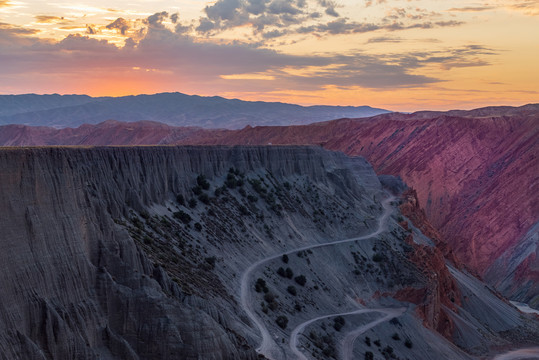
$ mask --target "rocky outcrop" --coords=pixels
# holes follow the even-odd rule
[[[397,293],[396,298],[402,300],[406,300],[418,305],[417,311],[427,326],[435,330],[447,338],[452,339],[455,329],[453,322],[445,309],[456,311],[461,304],[461,295],[456,283],[446,267],[446,261],[450,260],[455,261],[452,251],[448,249],[441,236],[427,220],[424,212],[420,207],[416,191],[412,189],[408,189],[402,194],[403,202],[400,206],[401,211],[424,235],[433,240],[436,246],[423,245],[415,242],[413,232],[405,240],[414,250],[409,253],[409,257],[412,262],[422,269],[427,280],[427,286],[422,289],[406,289]],[[408,230],[408,223],[404,221],[400,224]]]

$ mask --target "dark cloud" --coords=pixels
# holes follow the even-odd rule
[[[122,35],[126,35],[128,30],[130,29],[130,25],[128,21],[123,18],[118,18],[113,22],[111,23],[106,26],[107,29],[116,29],[120,31]]]
[[[199,24],[199,25],[195,30],[200,33],[207,33],[211,31],[216,29],[217,27],[216,23],[206,18],[201,18]]]
[[[97,34],[98,30],[96,29],[94,25],[86,25],[86,34],[90,35],[94,35]]]
[[[371,38],[366,42],[369,43],[382,43],[386,42],[393,43],[399,43],[403,41],[403,38],[384,36],[378,36],[380,37],[375,37]]]
[[[477,7],[471,7],[451,8],[446,11],[459,12],[478,12],[490,10],[497,8],[493,6],[479,6]]]
[[[16,36],[21,35],[33,35],[39,32],[39,30],[35,29],[24,28],[14,25],[0,22],[0,30],[3,34],[8,35],[12,35]]]
[[[60,23],[65,22],[65,21],[64,17],[53,16],[45,15],[36,15],[35,18],[37,23],[46,24],[51,23],[49,24]]]
[[[169,16],[168,12],[164,11],[153,14],[144,21],[151,27],[163,27],[163,21],[165,21]]]
[[[179,18],[179,13],[175,13],[170,16],[170,19],[174,25],[175,24],[178,22]]]
[[[539,15],[539,1],[537,0],[529,0],[525,1],[521,1],[513,4],[508,4],[509,8],[519,11],[520,11],[527,15],[535,16]]]

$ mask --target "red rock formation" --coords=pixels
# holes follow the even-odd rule
[[[427,284],[425,288],[409,288],[398,291],[394,296],[398,300],[408,301],[417,305],[416,311],[423,320],[426,326],[435,330],[450,340],[454,332],[454,325],[450,317],[445,311],[443,306],[451,309],[456,312],[461,303],[461,296],[455,281],[447,269],[443,252],[444,250],[450,258],[453,253],[445,247],[441,236],[425,217],[425,213],[420,207],[415,190],[409,189],[403,196],[404,201],[400,208],[402,213],[418,228],[426,235],[436,242],[437,246],[433,247],[417,244],[413,240],[413,234],[409,235],[405,241],[415,250],[409,253],[409,259],[423,271]]]

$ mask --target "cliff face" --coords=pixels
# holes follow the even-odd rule
[[[379,183],[371,167],[362,159],[352,160],[341,155],[308,148],[171,148],[33,148],[0,150],[0,205],[2,216],[0,220],[0,262],[3,275],[0,281],[0,357],[8,359],[21,358],[43,359],[54,358],[195,358],[222,359],[255,358],[252,339],[249,343],[243,336],[250,333],[244,324],[238,325],[236,299],[211,272],[204,271],[204,258],[186,261],[180,254],[176,259],[174,247],[163,248],[140,238],[140,219],[134,226],[125,224],[138,218],[137,212],[145,214],[158,204],[164,204],[182,193],[187,197],[198,173],[211,178],[221,177],[233,166],[248,172],[264,170],[279,178],[305,176],[312,183],[327,189],[345,185],[347,190],[337,190],[336,198],[343,199],[351,206],[363,187],[378,188]],[[359,231],[353,227],[335,229],[335,233]],[[226,239],[237,230],[224,227],[227,234],[216,238]],[[149,235],[165,234],[148,219],[156,231]],[[315,228],[310,234],[320,237],[325,235]],[[188,253],[193,256],[199,253],[198,245]],[[171,280],[171,274],[178,274],[178,279]],[[222,276],[232,280],[231,273]],[[157,226],[165,227],[161,221]]]

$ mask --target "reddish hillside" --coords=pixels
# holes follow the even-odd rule
[[[471,269],[483,275],[495,261],[502,256],[512,258],[507,252],[518,244],[525,234],[538,220],[539,206],[537,199],[539,138],[539,111],[530,111],[529,107],[519,116],[513,108],[511,115],[503,116],[459,117],[436,113],[426,119],[424,113],[405,115],[390,114],[362,120],[342,120],[306,126],[288,127],[266,127],[248,128],[235,132],[220,133],[218,137],[213,136],[203,139],[188,139],[189,143],[223,144],[319,144],[329,149],[342,151],[350,155],[363,155],[374,165],[378,173],[400,175],[407,183],[415,188],[430,220],[444,235],[461,261]],[[527,258],[518,260],[529,270],[537,267],[538,257],[536,248]],[[538,294],[526,294],[525,298]]]
[[[202,129],[196,128],[184,128],[174,127],[160,123],[147,121],[128,123],[110,120],[96,125],[82,125],[77,128],[69,128],[57,129],[46,127],[33,127],[22,125],[8,125],[0,127],[0,146],[34,146],[57,145],[140,145],[165,144],[170,143],[170,139],[178,141],[197,134]]]

